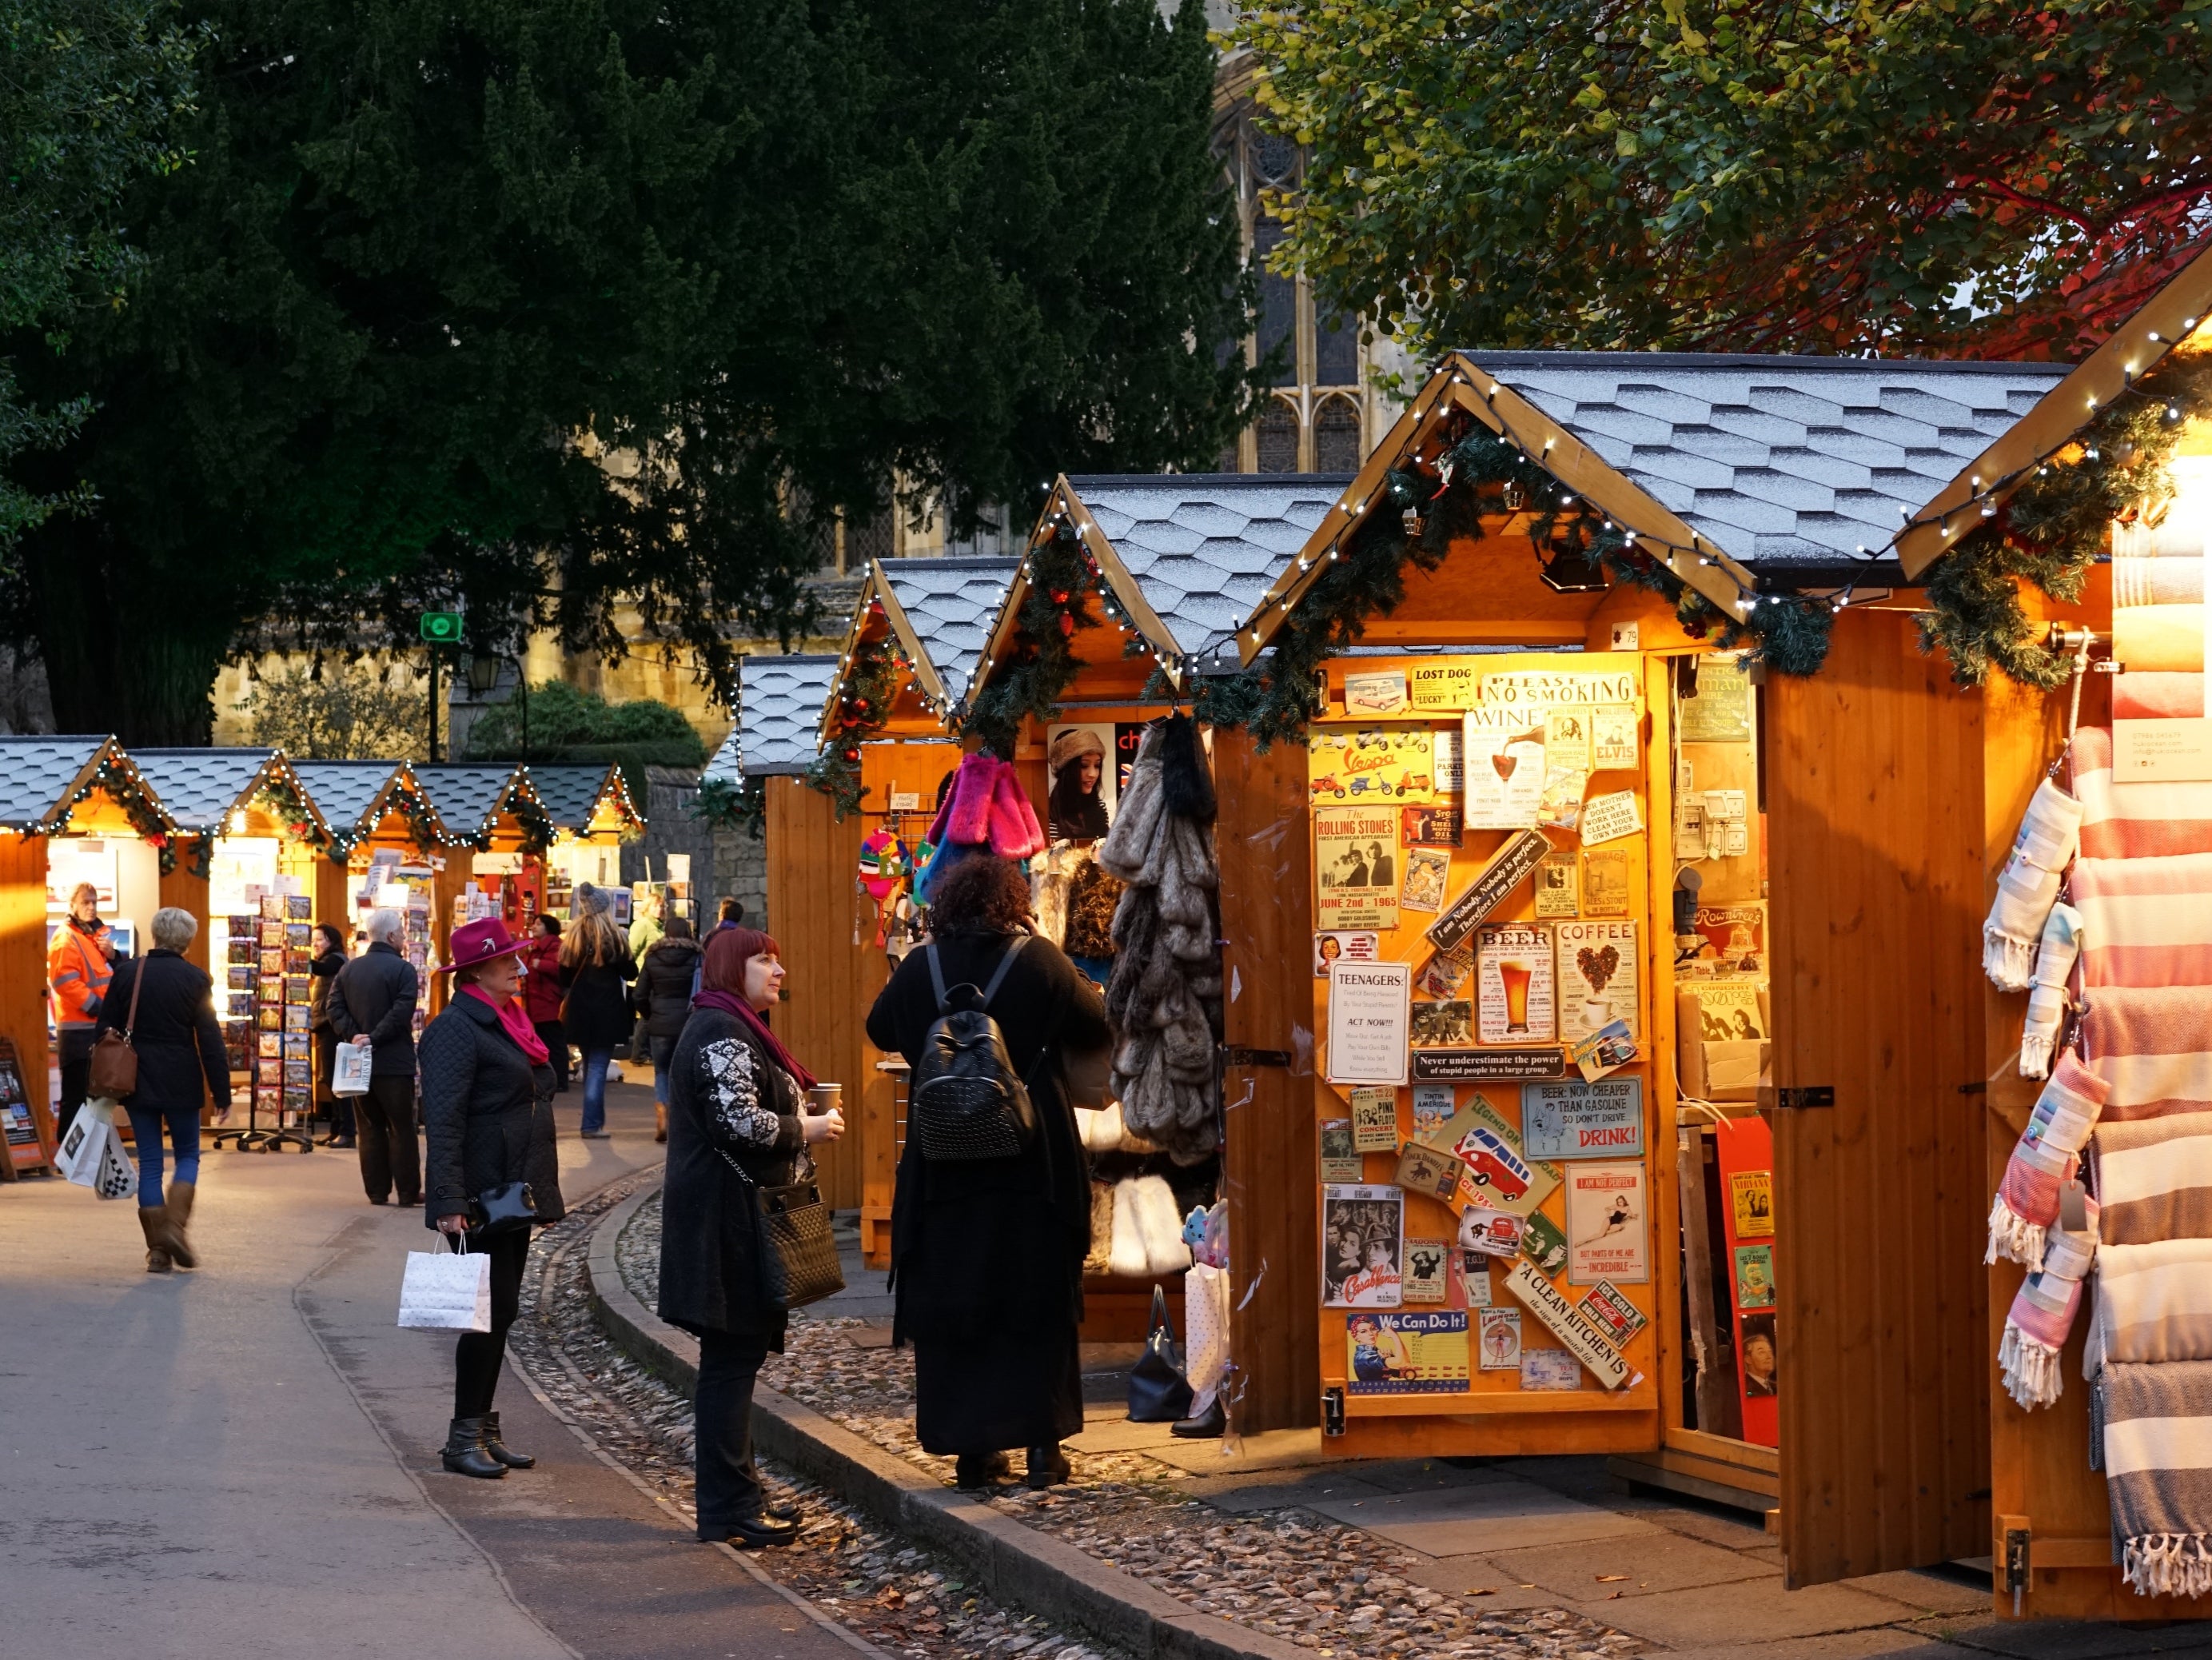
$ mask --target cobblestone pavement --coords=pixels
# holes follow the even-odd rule
[[[878,1529],[861,1514],[809,1482],[765,1462],[762,1468],[773,1502],[799,1501],[809,1517],[805,1535],[789,1548],[757,1553],[751,1560],[846,1628],[883,1650],[910,1657],[1028,1656],[1036,1660],[1120,1660],[1110,1651],[965,1586],[957,1567]],[[647,1178],[633,1178],[598,1194],[535,1241],[520,1318],[510,1334],[510,1355],[544,1393],[589,1433],[599,1446],[687,1516],[692,1515],[692,1426],[690,1403],[605,1340],[590,1317],[586,1254],[590,1227]]]
[[[1409,1580],[1409,1560],[1385,1541],[1297,1508],[1230,1515],[1181,1491],[1182,1474],[1139,1453],[1071,1454],[1076,1480],[1047,1493],[1004,1489],[994,1502],[1003,1512],[1143,1578],[1196,1608],[1313,1649],[1325,1660],[1401,1660],[1408,1656],[1541,1656],[1607,1660],[1641,1651],[1644,1644],[1568,1609],[1485,1609],[1480,1597],[1449,1596]],[[762,1381],[950,1482],[952,1461],[923,1453],[914,1438],[912,1358],[906,1352],[858,1346],[866,1322],[813,1319],[795,1316],[783,1357],[771,1356]],[[1034,1627],[1010,1642],[989,1626],[1004,1610],[967,1612],[935,1573],[902,1566],[890,1541],[868,1540],[866,1524],[841,1511],[839,1525],[853,1529],[851,1585],[830,1575],[844,1605],[865,1600],[873,1618],[892,1593],[911,1599],[921,1584],[933,1608],[924,1653],[1041,1652],[1054,1639]],[[612,1398],[653,1430],[659,1452],[639,1447],[642,1462],[688,1486],[689,1408],[639,1368],[621,1369],[581,1304],[563,1291],[558,1343],[611,1377]],[[617,1243],[617,1262],[628,1286],[651,1307],[657,1288],[660,1213],[657,1199],[641,1207]],[[769,1564],[779,1573],[801,1569],[802,1549]]]

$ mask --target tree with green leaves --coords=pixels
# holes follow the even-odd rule
[[[0,0],[0,334],[36,329],[48,351],[66,350],[71,332],[88,308],[119,304],[137,255],[120,223],[121,200],[133,184],[172,173],[188,159],[171,137],[177,119],[191,110],[198,39],[174,23],[167,0]],[[9,360],[0,356],[0,556],[20,532],[84,497],[71,480],[35,491],[9,470],[10,457],[65,442],[89,410],[82,395],[41,408],[21,400]]]
[[[733,692],[738,640],[802,632],[822,523],[945,502],[957,529],[994,500],[1024,514],[1056,469],[1205,465],[1247,417],[1256,388],[1236,353],[1251,311],[1231,200],[1208,153],[1212,52],[1195,0],[1170,23],[1146,0],[1045,0],[896,7],[883,0],[685,0],[647,9],[564,0],[187,0],[186,16],[214,34],[201,106],[185,134],[196,165],[133,192],[125,227],[148,255],[126,307],[84,328],[65,354],[25,336],[9,342],[36,396],[91,403],[82,432],[49,458],[53,479],[86,478],[98,499],[24,537],[1,611],[36,642],[62,725],[145,742],[204,740],[216,665],[240,652],[294,648],[342,655],[411,639],[422,610],[465,611],[471,649],[497,651],[544,627],[570,652],[620,654],[632,627],[693,657],[719,696]]]
[[[1234,37],[1261,59],[1262,119],[1312,151],[1302,192],[1280,204],[1289,228],[1281,257],[1307,271],[1328,301],[1360,312],[1421,353],[1463,345],[2072,356],[2103,337],[2203,244],[2212,176],[2212,9],[2194,0],[2046,0],[2032,7],[1984,0],[1279,0],[1246,14]]]

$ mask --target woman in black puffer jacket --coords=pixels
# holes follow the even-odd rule
[[[516,1181],[528,1183],[538,1225],[557,1221],[562,1214],[550,1100],[554,1079],[546,1052],[518,997],[526,942],[513,941],[501,921],[489,918],[454,928],[450,945],[457,991],[444,1012],[426,1027],[418,1047],[426,1151],[424,1187],[427,1224],[490,1256],[491,1330],[462,1333],[456,1344],[454,1413],[442,1459],[447,1471],[492,1479],[535,1462],[503,1446],[493,1402],[508,1330],[517,1315],[520,1280],[529,1243],[528,1227],[489,1235],[473,1231],[479,1195]]]
[[[694,988],[700,974],[701,948],[689,921],[678,915],[667,918],[665,934],[644,952],[631,994],[632,1005],[644,1018],[644,1031],[650,1053],[656,1104],[656,1143],[667,1140],[670,1063],[678,1038],[690,1015]]]

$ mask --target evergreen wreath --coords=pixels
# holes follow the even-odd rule
[[[736,779],[719,778],[703,781],[687,812],[689,817],[714,829],[743,832],[756,841],[764,839],[766,818],[764,781],[755,776]]]
[[[896,696],[902,661],[895,661],[888,637],[863,638],[854,642],[836,693],[836,711],[831,721],[829,742],[803,775],[805,784],[831,797],[837,822],[860,809],[866,790],[860,781],[861,745],[878,734],[886,724]]]
[[[2033,463],[2008,500],[1995,502],[2003,480],[1990,481],[1981,521],[1928,569],[1924,581],[1929,611],[1917,619],[1923,650],[1942,649],[1960,685],[1980,685],[1992,667],[2024,684],[2047,690],[2065,683],[2071,672],[2071,657],[2048,647],[2021,604],[2020,584],[2025,581],[2060,602],[2079,598],[2090,566],[2107,551],[2112,523],[2158,522],[2173,496],[2167,466],[2188,419],[2212,413],[2212,354],[2173,354],[2125,395],[2096,412],[2060,450]]]
[[[961,725],[1001,758],[1011,758],[1024,721],[1030,716],[1049,721],[1079,669],[1072,645],[1077,630],[1101,626],[1089,612],[1085,597],[1093,592],[1109,597],[1101,575],[1071,518],[1056,514],[1049,534],[1029,549],[1026,586],[1018,613],[1019,641],[1008,648],[1012,659],[980,688]]]

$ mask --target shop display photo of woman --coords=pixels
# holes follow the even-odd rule
[[[1049,743],[1048,757],[1051,787],[1048,803],[1048,837],[1053,841],[1092,842],[1104,838],[1110,826],[1107,770],[1108,741],[1097,728],[1079,727],[1058,729]]]

